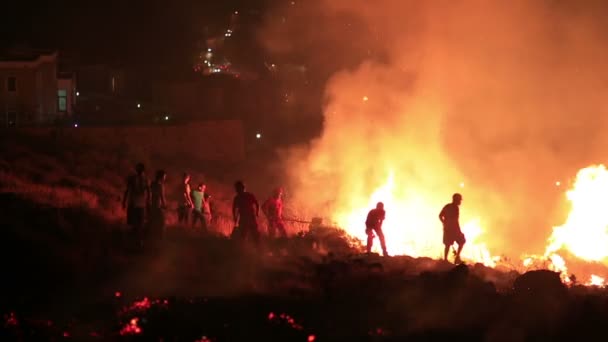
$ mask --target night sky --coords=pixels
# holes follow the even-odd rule
[[[261,13],[270,1],[260,0],[224,0],[220,1],[200,0],[178,1],[140,0],[117,0],[91,1],[60,0],[56,1],[11,1],[3,4],[3,20],[0,20],[0,39],[4,48],[20,45],[54,48],[77,55],[88,61],[109,61],[129,65],[137,64],[168,65],[186,65],[192,53],[197,40],[201,39],[205,31],[210,32],[223,29],[229,21],[229,15],[238,9],[240,13],[247,14],[254,10]]]

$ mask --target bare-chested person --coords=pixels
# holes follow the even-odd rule
[[[178,223],[182,224],[188,224],[189,218],[191,212],[194,207],[191,196],[191,192],[190,181],[191,177],[188,173],[184,173],[183,180],[180,186],[180,203],[178,209]]]
[[[283,219],[282,213],[283,209],[283,204],[282,200],[283,190],[282,188],[276,188],[272,196],[266,200],[262,206],[262,210],[266,217],[268,221],[268,233],[269,237],[274,238],[278,230],[279,235],[283,238],[287,237],[285,226]]]
[[[452,202],[444,206],[439,215],[439,218],[443,224],[444,261],[447,257],[450,247],[456,242],[458,246],[455,259],[455,263],[461,263],[460,255],[466,240],[464,235],[461,230],[459,222],[459,207],[462,202],[462,195],[456,192],[452,197]]]

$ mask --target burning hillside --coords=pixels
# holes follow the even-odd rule
[[[464,194],[461,223],[469,239],[462,255],[469,260],[493,266],[505,262],[532,267],[535,259],[556,270],[579,273],[580,281],[597,283],[606,276],[601,263],[607,246],[599,190],[597,171],[583,171],[570,195],[571,212],[566,224],[551,230],[570,209],[560,207],[563,180],[572,177],[580,167],[605,160],[606,130],[608,123],[603,95],[608,68],[604,62],[608,50],[603,47],[604,23],[596,14],[608,11],[599,4],[544,1],[485,2],[481,1],[452,2],[383,0],[372,3],[362,0],[324,0],[312,2],[293,2],[275,10],[284,19],[279,23],[269,20],[260,35],[269,51],[277,56],[295,56],[308,66],[311,75],[330,75],[325,85],[324,124],[322,135],[308,146],[287,152],[287,168],[292,180],[291,192],[300,206],[332,218],[351,235],[365,239],[364,215],[380,200],[387,206],[386,231],[389,253],[436,257],[442,255],[441,226],[436,216],[455,191]],[[602,267],[602,274],[572,265],[588,261]],[[593,182],[597,195],[583,189]],[[314,28],[307,24],[314,18]]]

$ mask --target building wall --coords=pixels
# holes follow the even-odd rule
[[[36,93],[35,70],[28,68],[0,68],[0,79],[1,83],[0,92],[0,110],[2,113],[11,112],[16,112],[20,114],[28,113],[30,121],[32,119],[36,109]],[[8,92],[8,80],[11,76],[16,78],[16,92]],[[27,120],[27,116],[23,118],[21,114],[19,120]]]
[[[37,68],[41,76],[38,80],[39,92],[38,107],[39,105],[39,112],[38,123],[52,123],[57,117],[57,110],[58,106],[57,102],[58,96],[57,86],[58,82],[57,77],[57,65],[56,61],[43,63]]]
[[[44,56],[35,61],[27,62],[0,62],[0,111],[4,116],[8,112],[17,112],[17,124],[29,124],[34,123],[39,124],[52,122],[57,116],[57,64],[56,55]],[[16,92],[8,92],[8,80],[11,76],[16,78]]]
[[[69,116],[73,116],[73,107],[75,103],[75,83],[73,79],[68,79],[64,78],[62,79],[58,79],[58,92],[65,89],[67,96],[67,101],[66,106],[67,111],[65,115]],[[60,112],[58,107],[58,115],[60,116],[64,114]]]
[[[123,95],[125,90],[125,76],[123,72],[104,65],[92,65],[88,66],[81,66],[77,68],[78,91],[86,95],[90,93],[112,95]]]

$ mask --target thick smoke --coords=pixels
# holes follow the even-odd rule
[[[390,172],[394,174],[396,195],[410,204],[423,203],[424,208],[403,209],[405,227],[410,216],[429,215],[428,222],[437,222],[436,214],[456,190],[464,194],[463,216],[479,216],[487,233],[484,239],[495,254],[519,255],[524,252],[542,252],[552,226],[561,224],[567,209],[562,202],[567,181],[575,176],[577,170],[591,163],[605,162],[607,111],[603,97],[608,85],[607,51],[605,44],[608,28],[604,23],[608,8],[603,2],[545,1],[475,1],[320,0],[288,3],[271,14],[260,34],[271,54],[304,60],[310,73],[333,74],[325,87],[324,128],[321,137],[306,147],[290,151],[286,157],[293,196],[311,213],[330,213],[368,204],[369,195],[386,181]],[[562,181],[562,187],[556,187],[555,181]]]

